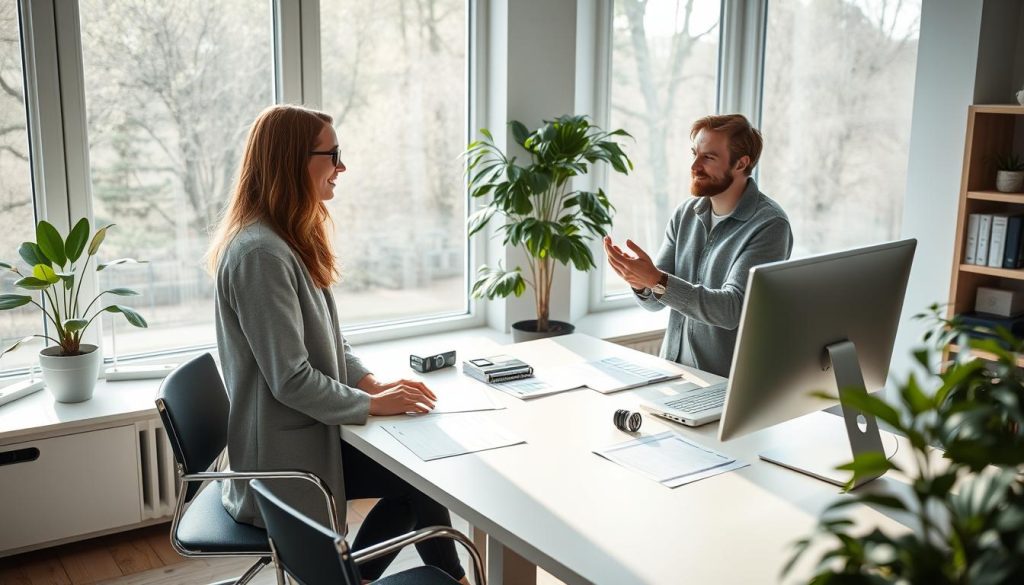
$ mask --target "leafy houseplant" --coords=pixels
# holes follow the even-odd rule
[[[38,291],[42,298],[39,303],[31,294],[0,294],[0,310],[8,310],[34,303],[43,313],[48,325],[54,328],[47,334],[35,335],[57,344],[40,351],[40,359],[44,380],[58,401],[73,402],[90,398],[102,358],[95,345],[82,343],[82,337],[94,319],[103,312],[120,313],[135,327],[148,327],[145,319],[130,307],[116,304],[93,308],[103,295],[131,296],[139,294],[128,288],[116,288],[100,292],[82,311],[79,301],[84,273],[113,224],[100,228],[90,237],[90,223],[84,218],[76,223],[65,239],[51,223],[40,221],[37,226],[35,242],[24,242],[18,249],[19,256],[31,269],[31,274],[24,274],[12,263],[0,262],[0,269],[5,269],[21,276],[13,285],[28,291]],[[94,269],[98,272],[114,265],[137,262],[129,257],[105,263],[97,263]],[[17,347],[23,339],[3,351],[0,355]]]
[[[930,313],[917,316],[932,319],[936,325],[924,338],[940,350],[948,350],[952,342],[963,348],[941,373],[929,373],[923,381],[912,375],[899,389],[899,409],[869,394],[842,393],[866,414],[873,414],[907,437],[916,465],[904,469],[877,453],[861,455],[845,467],[856,477],[878,471],[898,470],[911,481],[910,497],[862,492],[830,506],[820,522],[816,536],[797,542],[797,552],[786,571],[818,536],[835,544],[823,554],[811,584],[849,583],[968,584],[1024,583],[1024,410],[1024,372],[1017,364],[1024,352],[1024,343],[1004,330],[992,331],[963,325],[958,319],[944,320],[934,304]],[[918,525],[913,532],[894,536],[876,529],[866,534],[853,534],[853,522],[841,516],[843,508],[857,502],[912,515]],[[916,361],[928,371],[933,362],[931,349],[915,351]],[[929,456],[933,444],[944,450],[944,462],[939,466]],[[971,351],[989,353],[993,360],[971,358]]]
[[[1020,192],[1024,186],[1024,162],[1016,153],[1007,153],[1009,154],[998,155],[994,157],[994,161],[997,168],[996,181],[996,190],[1003,192]]]
[[[503,232],[505,246],[522,246],[528,257],[529,277],[525,276],[519,266],[511,270],[481,266],[472,289],[473,296],[491,298],[523,295],[528,285],[534,290],[537,317],[535,332],[548,332],[555,328],[549,318],[552,281],[556,262],[586,271],[596,266],[587,242],[595,236],[604,237],[612,223],[611,214],[614,209],[602,189],[592,192],[572,189],[570,179],[588,172],[590,165],[603,161],[618,173],[628,174],[633,164],[613,138],[630,136],[622,129],[606,132],[589,122],[586,117],[565,115],[544,123],[532,133],[520,121],[509,122],[514,141],[529,154],[530,160],[525,166],[503,153],[487,129],[480,130],[484,138],[469,145],[466,152],[470,194],[477,199],[490,195],[491,199],[469,218],[469,236],[480,231],[496,216],[505,221],[499,230]]]

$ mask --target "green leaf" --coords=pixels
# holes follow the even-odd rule
[[[14,265],[10,263],[4,261],[0,261],[0,269],[9,270],[16,273],[16,269]]]
[[[61,280],[60,278],[51,267],[44,264],[40,264],[33,267],[33,275],[36,279],[44,281],[50,284],[55,284]]]
[[[95,255],[106,236],[107,230],[117,224],[110,224],[98,229],[94,235],[88,247],[88,255],[91,256]]]
[[[104,263],[98,264],[96,270],[101,271],[109,267],[122,264],[126,264],[145,263],[145,261],[139,261],[135,259],[131,258],[121,258]]]
[[[112,289],[108,289],[99,294],[112,294],[120,296],[136,296],[140,294],[136,291],[132,289],[124,288],[116,288]]]
[[[889,405],[883,400],[869,394],[862,388],[842,388],[839,393],[841,402],[858,410],[865,414],[873,415],[898,429],[903,429],[899,414],[893,407]]]
[[[43,290],[48,288],[52,285],[48,281],[39,279],[34,277],[25,277],[14,282],[14,285],[18,287],[33,290]]]
[[[135,327],[144,328],[148,327],[148,325],[144,318],[132,308],[121,305],[111,305],[103,309],[103,311],[114,313],[120,313],[124,315],[127,321]]]
[[[518,267],[514,270],[506,271],[500,268],[492,269],[485,265],[478,270],[478,279],[472,287],[471,293],[474,298],[484,298],[491,299],[507,297],[511,295],[520,296],[526,291],[526,284]]]
[[[32,301],[32,297],[26,295],[8,294],[0,294],[0,310],[10,310],[27,304]]]
[[[899,470],[899,467],[886,458],[884,453],[870,451],[857,454],[852,462],[835,467],[839,470],[852,471],[853,475],[845,489],[852,489],[853,486],[859,479],[879,476],[890,470],[894,469]]]
[[[17,349],[20,345],[33,339],[33,335],[29,335],[18,340],[11,345],[2,351],[0,351],[0,359],[6,354]]]
[[[83,319],[67,319],[62,324],[64,329],[68,332],[76,332],[85,329],[88,325],[90,321]]]
[[[45,256],[37,244],[30,242],[23,242],[18,251],[21,258],[30,266],[41,264],[52,265],[50,259]]]
[[[69,261],[74,262],[78,260],[84,250],[90,231],[90,226],[87,218],[81,218],[72,229],[67,238],[64,246],[66,255]]]
[[[509,122],[509,126],[512,131],[513,137],[516,143],[525,148],[525,144],[530,134],[530,132],[525,125],[518,121],[514,120]]]
[[[62,266],[68,261],[65,252],[64,241],[57,229],[51,224],[45,220],[38,223],[36,232],[37,242],[39,247],[45,256],[55,264]]]

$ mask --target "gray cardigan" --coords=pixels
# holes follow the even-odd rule
[[[659,299],[652,295],[637,294],[638,303],[647,310],[656,311],[668,306],[671,311],[661,351],[661,357],[723,376],[729,375],[747,283],[749,270],[757,265],[789,258],[793,245],[793,236],[787,216],[778,204],[759,191],[754,179],[749,179],[739,203],[732,213],[711,229],[711,203],[707,197],[693,198],[680,205],[669,220],[664,241],[654,260],[658,268],[670,275],[665,294]]]
[[[368,373],[342,336],[332,291],[316,287],[304,264],[283,239],[265,225],[256,223],[241,230],[223,252],[216,274],[216,333],[222,368],[230,401],[228,428],[228,451],[231,468],[240,471],[299,469],[316,473],[330,486],[343,519],[346,511],[339,424],[364,424],[369,412],[370,395],[352,386]],[[326,508],[320,491],[304,480],[280,480],[269,483],[278,495],[307,514],[326,523]],[[238,521],[263,526],[246,481],[226,483],[221,497],[226,509]]]

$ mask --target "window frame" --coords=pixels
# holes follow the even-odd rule
[[[86,217],[93,221],[93,213],[85,101],[85,91],[79,3],[60,0],[16,0],[19,11],[29,135],[30,160],[36,221],[44,218],[64,233],[70,229],[71,218]],[[316,109],[322,103],[319,0],[270,0],[271,16],[274,98],[276,103],[300,103]],[[349,341],[362,343],[485,325],[484,304],[474,301],[469,294],[472,268],[485,253],[482,238],[467,239],[465,265],[466,300],[464,312],[417,317],[367,324],[344,329]],[[474,129],[480,126],[480,104],[486,103],[486,86],[480,82],[480,60],[486,49],[485,27],[480,25],[486,0],[464,0],[467,14],[465,82],[468,87],[464,138],[468,144]],[[125,356],[125,360],[142,361],[212,349],[211,344],[167,348]],[[103,320],[96,321],[86,334],[85,341],[99,344],[103,338]],[[99,293],[95,272],[87,272],[82,287],[84,296]],[[468,189],[463,189],[467,214],[470,207]],[[34,164],[45,159],[46,165]]]

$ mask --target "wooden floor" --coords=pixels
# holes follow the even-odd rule
[[[187,559],[178,555],[171,547],[169,540],[169,523],[149,527],[0,559],[0,585],[84,585],[98,583],[110,585],[176,585],[186,583],[209,583],[232,578],[242,574],[255,560],[246,558],[229,558]],[[375,500],[356,500],[348,503],[348,518],[350,535],[354,535]],[[407,547],[398,557],[385,575],[422,564],[414,547]],[[277,585],[273,568],[268,566],[251,582],[255,585]],[[538,569],[538,585],[556,585],[561,582]],[[453,525],[464,532],[468,531],[468,523],[453,516]],[[460,550],[463,566],[471,573],[467,555]]]

